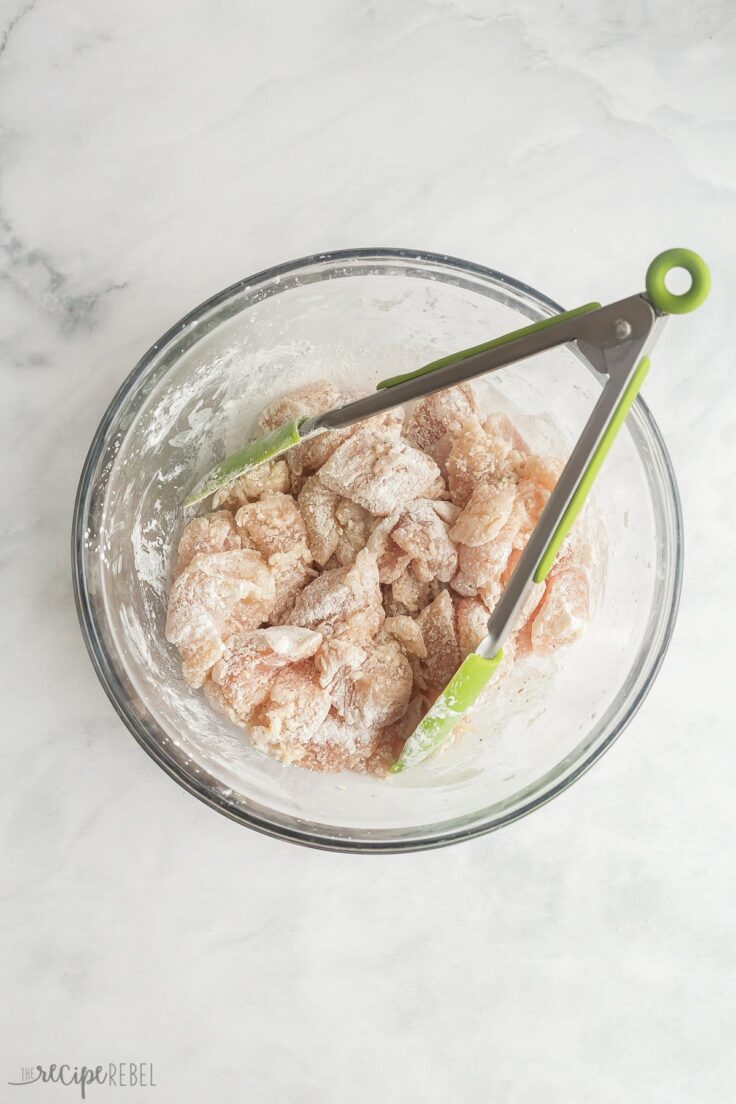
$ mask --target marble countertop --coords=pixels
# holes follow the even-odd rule
[[[180,1104],[227,1099],[272,1104],[370,1104],[374,1101],[545,1104],[722,1104],[734,1094],[736,793],[733,553],[736,413],[733,231],[736,220],[736,18],[727,0],[686,4],[464,0],[221,0],[61,0],[4,0],[0,5],[0,357],[2,377],[2,736],[1,749],[3,1013],[0,1084],[36,1063],[152,1062],[156,1089],[89,1088],[87,1100],[150,1098]],[[563,304],[629,293],[628,277],[666,246],[697,248],[713,266],[712,297],[693,323],[672,324],[657,351],[667,362],[645,387],[679,475],[687,532],[686,576],[677,634],[662,671],[634,725],[592,771],[551,805],[500,833],[445,851],[389,858],[314,853],[253,834],[215,814],[172,783],[130,738],[96,681],[78,630],[71,589],[68,540],[76,483],[90,439],[114,391],[142,352],[190,306],[246,274],[313,251],[359,245],[398,245],[451,253],[515,274]],[[0,1090],[10,1102],[78,1099],[77,1089],[38,1085]]]

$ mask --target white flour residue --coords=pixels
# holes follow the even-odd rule
[[[121,629],[141,681],[156,687],[157,707],[169,731],[178,731],[181,745],[196,761],[216,766],[218,777],[228,777],[236,790],[244,757],[255,756],[238,730],[213,712],[200,694],[192,693],[182,680],[177,652],[163,639],[172,555],[185,521],[193,515],[180,508],[187,491],[210,467],[257,433],[257,417],[265,405],[284,392],[325,377],[349,392],[367,393],[379,379],[416,367],[417,349],[391,344],[373,350],[339,345],[319,346],[299,340],[256,352],[237,344],[206,356],[180,379],[174,379],[141,410],[122,467],[128,478],[109,491],[126,503],[126,534],[120,533],[120,508],[109,511],[117,516],[114,534],[102,533],[107,548],[113,535],[117,551],[112,571],[119,584]],[[470,720],[471,733],[491,727],[501,739],[507,721],[518,715],[520,701],[538,710],[547,708],[546,698],[555,663],[551,659],[544,664],[522,664],[508,676],[490,706],[484,705]],[[477,390],[485,410],[504,410],[534,446],[564,443],[563,454],[570,448],[555,426],[524,415],[504,396],[485,384]],[[577,526],[585,526],[590,554],[589,571],[596,597],[603,592],[606,556],[604,531],[597,509],[587,508]],[[357,740],[357,735],[340,724],[340,738]],[[264,763],[262,770],[272,772],[274,766]],[[469,759],[466,770],[475,770]]]

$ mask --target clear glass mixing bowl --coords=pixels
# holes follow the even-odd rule
[[[474,720],[472,732],[442,757],[388,781],[352,774],[322,775],[280,765],[252,749],[240,731],[218,716],[181,679],[178,657],[163,637],[170,548],[181,526],[180,503],[196,477],[254,433],[256,414],[269,399],[301,382],[325,376],[366,392],[380,379],[562,310],[545,296],[498,272],[453,258],[405,250],[365,249],[314,256],[262,272],[223,291],[191,312],[152,347],[120,388],[95,435],[80,481],[73,528],[74,580],[80,621],[93,664],[116,710],[141,745],[181,786],[235,820],[284,839],[336,850],[395,851],[434,847],[485,833],[530,812],[569,786],[610,746],[640,706],[659,668],[673,628],[680,589],[682,553],[681,515],[672,468],[656,424],[639,398],[598,479],[595,498],[607,545],[607,577],[601,600],[584,639],[549,662],[520,665]],[[601,386],[584,359],[567,347],[504,370],[480,385],[487,403],[508,408],[524,428],[525,417],[538,446],[569,450]]]

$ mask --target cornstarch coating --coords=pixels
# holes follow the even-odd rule
[[[562,469],[558,458],[535,455],[504,413],[481,411],[472,387],[465,384],[419,400],[409,411],[391,411],[353,427],[323,433],[238,478],[214,495],[210,511],[188,521],[177,544],[169,593],[166,638],[179,649],[185,681],[203,691],[212,707],[245,731],[243,738],[264,754],[282,762],[322,772],[357,771],[384,776],[407,739],[461,663],[485,636],[488,620]],[[569,536],[546,582],[535,586],[493,682],[531,653],[547,655],[580,639],[589,618],[592,591],[590,539],[580,525]],[[260,413],[259,427],[268,432],[290,418],[316,414],[354,398],[323,379],[278,398]]]

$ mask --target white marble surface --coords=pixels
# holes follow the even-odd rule
[[[736,394],[733,380],[736,188],[736,21],[729,0],[687,3],[518,0],[244,0],[4,0],[0,6],[0,350],[3,474],[0,519],[4,720],[1,746],[3,1027],[0,1031],[0,1085],[34,1063],[152,1060],[158,1085],[149,1097],[178,1104],[224,1099],[276,1104],[404,1102],[482,1104],[724,1103],[734,1098],[736,785],[733,569]],[[713,265],[713,297],[696,318],[671,323],[646,393],[668,441],[681,483],[688,538],[685,588],[676,638],[656,685],[631,729],[591,773],[550,806],[501,833],[447,851],[394,858],[363,858],[310,852],[257,836],[223,819],[180,790],[140,750],[114,714],[87,661],[72,602],[68,545],[74,491],[88,443],[112,394],[135,360],[168,325],[204,297],[254,270],[316,250],[370,244],[415,246],[464,256],[518,275],[565,304],[625,293],[656,251],[677,243],[697,248]],[[7,1101],[77,1100],[73,1088],[1,1088]],[[87,1099],[134,1098],[133,1090],[96,1089]]]

